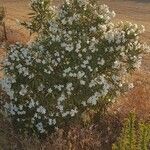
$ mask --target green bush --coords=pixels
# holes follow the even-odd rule
[[[114,101],[117,95],[133,87],[133,85],[128,82],[128,76],[132,71],[140,66],[141,60],[141,55],[145,49],[145,45],[140,42],[139,37],[142,32],[143,34],[143,27],[140,28],[136,25],[129,23],[120,23],[114,24],[110,21],[116,14],[105,5],[99,5],[90,3],[88,0],[67,0],[58,11],[53,12],[55,17],[49,20],[47,25],[40,28],[39,36],[36,41],[29,45],[22,45],[17,43],[9,48],[4,65],[5,76],[1,82],[2,88],[10,97],[10,102],[5,102],[4,106],[6,111],[11,117],[17,130],[26,131],[29,133],[46,134],[50,132],[56,127],[60,127],[75,119],[79,119],[82,113],[87,109],[93,109],[101,113],[106,109],[106,107]],[[43,2],[46,0],[41,0],[39,5]],[[39,1],[32,1],[34,3]]]
[[[114,144],[112,149],[115,150],[148,150],[150,147],[150,124],[148,123],[136,123],[137,121],[134,114],[130,114],[129,118],[126,121],[122,130],[122,132],[119,138],[118,137],[118,141]]]
[[[55,8],[51,7],[51,0],[32,0],[30,5],[31,7],[32,12],[30,14],[29,12],[30,20],[29,22],[21,22],[21,25],[25,26],[25,27],[31,31],[31,33],[37,32],[39,32],[37,33],[42,32],[46,34],[47,28],[48,28],[48,24],[49,20],[51,20],[54,16],[54,12],[53,14],[54,9]]]

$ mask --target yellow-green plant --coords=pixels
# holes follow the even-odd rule
[[[115,150],[148,150],[150,145],[150,124],[148,123],[138,123],[134,114],[130,114],[129,118],[125,121],[124,127],[123,127],[121,135],[118,139],[118,141],[114,144],[113,145],[112,149]]]
[[[137,150],[146,150],[150,149],[150,124],[145,124],[141,123],[139,126],[139,130],[138,141],[138,146]]]

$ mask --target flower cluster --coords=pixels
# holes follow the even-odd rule
[[[129,88],[133,87],[133,85],[128,83],[127,78],[128,74],[133,70],[139,67],[141,60],[141,54],[145,49],[145,45],[140,42],[139,36],[144,30],[143,26],[140,28],[128,22],[124,23],[113,24],[111,20],[116,14],[105,5],[93,5],[87,0],[67,0],[61,7],[54,20],[49,20],[48,25],[48,31],[46,35],[40,35],[38,39],[33,43],[25,46],[18,43],[10,47],[7,57],[4,63],[5,76],[1,83],[3,89],[10,97],[10,102],[6,102],[4,106],[10,116],[20,130],[26,130],[40,134],[45,134],[55,127],[59,127],[68,119],[78,116],[88,108],[98,109],[99,108],[105,109],[107,105],[113,102],[117,95]]]

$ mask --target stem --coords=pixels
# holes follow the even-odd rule
[[[3,22],[4,35],[5,40],[7,40],[7,35],[5,23]]]

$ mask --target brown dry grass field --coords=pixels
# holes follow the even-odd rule
[[[119,116],[124,117],[131,111],[135,111],[141,119],[150,119],[150,55],[148,54],[144,56],[144,57],[141,69],[135,72],[132,77],[135,86],[134,89],[119,98],[118,102],[113,105],[110,109],[110,111],[112,111],[118,114]],[[99,3],[104,3],[108,5],[111,9],[115,11],[117,15],[115,20],[113,21],[121,21],[119,20],[127,21],[131,21],[132,23],[136,23],[139,25],[144,25],[146,29],[146,31],[142,36],[142,40],[145,41],[150,44],[150,0],[98,0],[101,2]],[[29,0],[0,0],[0,5],[4,6],[6,10],[6,25],[8,37],[8,42],[13,43],[16,41],[25,42],[29,41],[29,33],[21,26],[16,23],[16,19],[23,20],[27,20],[28,18],[27,14],[29,13],[29,8],[28,4]],[[1,61],[5,54],[5,51],[0,47],[0,59]],[[59,4],[59,0],[57,0],[57,4]],[[3,76],[1,72],[0,77]]]

